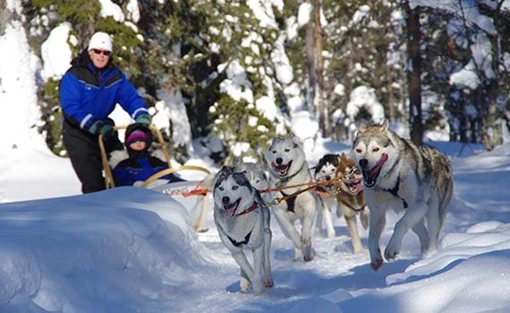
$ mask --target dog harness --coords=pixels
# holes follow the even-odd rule
[[[295,206],[296,196],[292,196],[294,197],[287,198],[285,199],[287,206],[287,210],[293,213],[295,213],[295,209],[294,211]],[[277,186],[281,186],[282,184],[287,182],[292,178],[298,174],[303,168],[304,166],[304,162],[303,164],[297,172],[296,170],[296,173],[290,176],[284,178],[280,178],[279,180],[279,184],[277,184]],[[287,197],[287,194],[286,194],[282,191],[279,192],[285,197]]]
[[[286,198],[285,201],[287,205],[287,210],[293,213],[295,213],[295,209],[294,211],[295,206],[296,196],[292,196],[294,197]],[[285,197],[288,195],[283,192],[284,191],[280,191],[281,194]]]
[[[400,183],[400,175],[399,175],[396,182],[395,186],[391,189],[382,189],[385,191],[389,192],[394,196],[402,200],[404,209],[407,209],[408,207],[408,205],[404,198],[400,197],[398,194],[399,187]]]
[[[235,247],[239,247],[240,246],[248,243],[252,232],[251,231],[245,236],[244,241],[238,242],[231,238],[232,237],[227,236],[228,238]]]
[[[338,199],[338,201],[339,201],[344,205],[346,206],[353,211],[358,212],[360,212],[365,208],[366,204],[360,204],[362,205],[358,208],[356,208],[352,206],[348,203],[344,201],[340,196]]]

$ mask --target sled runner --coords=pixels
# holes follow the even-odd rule
[[[200,231],[207,212],[207,199],[208,191],[207,186],[203,186],[203,181],[181,181],[169,183],[162,183],[157,180],[169,174],[181,171],[185,171],[189,170],[202,172],[209,176],[210,171],[204,167],[192,165],[185,165],[177,167],[172,167],[171,159],[161,132],[156,126],[150,124],[149,128],[156,136],[159,145],[158,149],[161,150],[165,158],[168,168],[156,173],[143,182],[139,187],[149,189],[166,194],[176,200],[187,209],[194,224],[195,231]],[[100,148],[106,188],[108,189],[116,187],[111,167],[108,160],[108,156],[105,148],[103,135],[101,133],[98,139]],[[123,126],[115,126],[114,130],[120,130],[125,129],[129,126],[121,125]]]

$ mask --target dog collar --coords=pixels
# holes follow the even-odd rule
[[[303,163],[297,172],[290,176],[287,176],[282,178],[278,177],[278,179],[280,184],[278,185],[282,185],[286,183],[292,178],[300,173],[303,168],[305,164]]]
[[[235,216],[238,216],[243,215],[251,212],[258,208],[259,206],[257,202],[254,202],[250,207],[240,213]]]

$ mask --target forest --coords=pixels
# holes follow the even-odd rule
[[[220,139],[225,150],[217,161],[234,156],[228,148],[239,142],[245,143],[251,148],[245,153],[258,154],[274,135],[288,129],[292,115],[305,110],[318,122],[320,136],[340,141],[352,140],[355,124],[362,120],[375,120],[370,107],[361,105],[357,110],[348,109],[361,90],[368,90],[383,108],[385,118],[408,126],[410,139],[421,144],[427,131],[443,132],[451,142],[482,143],[488,151],[502,142],[502,128],[510,126],[510,6],[502,0],[401,1],[353,0],[269,0],[225,1],[217,0],[139,1],[33,0],[23,2],[23,15],[4,10],[0,19],[0,36],[11,20],[23,21],[34,54],[42,59],[42,46],[54,30],[65,25],[70,29],[68,42],[74,56],[86,47],[90,36],[96,31],[107,31],[114,39],[114,61],[126,74],[153,110],[163,110],[165,106],[158,106],[163,94],[182,96],[192,138]],[[38,79],[38,99],[44,122],[43,131],[48,145],[55,154],[65,155],[61,137],[61,112],[58,97],[59,76]],[[178,158],[187,159],[187,150],[174,139],[171,119],[169,129],[163,129]],[[276,119],[271,120],[257,108],[261,100],[272,101],[279,111]],[[232,94],[232,85],[238,92]]]

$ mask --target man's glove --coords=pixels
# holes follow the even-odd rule
[[[88,132],[94,135],[100,134],[99,133],[101,129],[104,125],[104,123],[102,120],[98,120],[94,122],[93,122],[91,126],[88,128]]]
[[[97,135],[102,134],[105,139],[111,136],[114,132],[113,125],[112,125],[101,120],[97,120],[90,126],[88,130],[90,134]]]
[[[114,134],[114,129],[112,125],[108,124],[104,124],[99,131],[100,135],[101,133],[106,140]]]
[[[152,122],[152,117],[148,114],[145,113],[140,115],[135,119],[136,124],[137,123],[138,123],[142,124],[146,126],[149,126]]]

